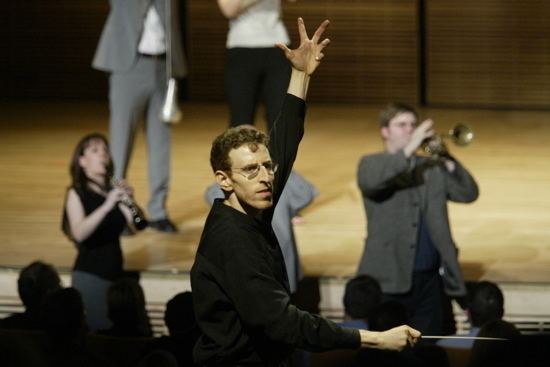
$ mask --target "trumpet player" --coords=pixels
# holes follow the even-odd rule
[[[416,153],[425,142],[435,137],[432,120],[428,119],[417,125],[418,116],[414,109],[404,104],[391,104],[380,113],[379,124],[384,151],[363,156],[359,162],[357,178],[362,195],[367,219],[367,234],[364,251],[359,264],[358,273],[371,275],[379,281],[385,298],[399,301],[407,307],[412,326],[426,335],[442,335],[442,302],[443,290],[452,297],[462,297],[467,294],[457,257],[458,251],[452,237],[448,216],[447,201],[467,203],[475,201],[478,196],[478,187],[472,175],[453,157],[446,150],[435,160]]]

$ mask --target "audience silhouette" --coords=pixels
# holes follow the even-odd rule
[[[40,317],[42,304],[44,299],[48,293],[61,289],[61,280],[55,268],[50,265],[40,261],[35,261],[21,270],[17,284],[19,296],[25,308],[24,313],[16,313],[0,320],[0,328],[9,329],[29,330],[34,329],[43,329]]]

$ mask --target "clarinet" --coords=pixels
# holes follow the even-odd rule
[[[137,204],[133,198],[129,195],[125,195],[120,201],[124,205],[129,208],[132,216],[132,220],[134,227],[138,230],[143,230],[148,226],[148,222],[144,215],[143,211]],[[124,186],[119,179],[112,178],[111,183],[112,187],[119,187],[123,188]]]

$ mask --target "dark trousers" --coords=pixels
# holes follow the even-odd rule
[[[268,48],[229,48],[225,78],[225,86],[229,104],[230,114],[230,126],[236,126],[244,124],[253,124],[257,105],[262,100],[265,106],[267,126],[268,131],[281,109],[288,86],[290,75],[290,66],[288,61],[281,50],[274,47]]]
[[[413,282],[411,290],[407,293],[403,294],[384,294],[384,300],[394,300],[403,304],[406,308],[409,316],[410,326],[420,331],[425,335],[441,335],[442,331],[442,281],[440,276],[437,271],[430,271],[428,272],[417,272],[413,273]]]

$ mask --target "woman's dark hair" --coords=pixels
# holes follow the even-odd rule
[[[79,160],[84,154],[84,151],[95,141],[102,141],[108,148],[109,146],[108,141],[104,135],[99,133],[92,133],[85,136],[79,141],[74,150],[69,167],[69,171],[71,178],[71,183],[70,187],[76,190],[77,192],[85,190],[89,179],[80,165]],[[62,231],[71,241],[76,242],[71,232],[66,210],[66,202],[63,207],[62,224]],[[111,159],[109,159],[109,163],[106,167],[106,176],[110,178],[113,174],[113,164]]]
[[[84,156],[84,151],[95,141],[101,141],[109,148],[109,144],[105,136],[99,133],[92,133],[83,137],[76,146],[69,167],[69,171],[71,178],[71,187],[82,190],[85,189],[89,179],[85,174],[79,162],[80,157]],[[113,164],[110,159],[106,168],[107,172],[107,177],[111,177],[113,173]]]

